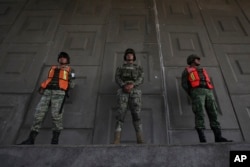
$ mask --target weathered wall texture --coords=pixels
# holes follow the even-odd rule
[[[60,144],[110,144],[113,139],[117,86],[114,81],[115,68],[122,63],[124,50],[129,47],[134,48],[137,54],[137,63],[143,66],[145,73],[145,82],[142,87],[143,97],[142,117],[145,141],[150,144],[188,144],[199,143],[194,127],[194,117],[191,109],[190,100],[180,86],[181,73],[186,65],[186,59],[189,54],[195,53],[201,56],[202,65],[207,68],[215,87],[214,91],[219,108],[219,116],[224,136],[237,141],[250,141],[250,21],[250,0],[104,0],[0,0],[0,132],[0,144],[2,145],[18,143],[28,135],[33,118],[33,114],[40,97],[37,91],[40,82],[46,77],[49,66],[56,63],[57,55],[61,50],[69,53],[71,57],[71,65],[75,68],[77,77],[76,82],[78,86],[71,92],[64,109],[64,125],[65,129],[62,133]],[[51,134],[51,119],[49,113],[45,120],[40,134],[37,139],[37,144],[45,144],[50,142]],[[135,143],[135,135],[130,114],[128,112],[122,138],[122,143]],[[207,133],[209,142],[213,142],[213,136],[207,119]]]
[[[60,146],[43,145],[27,146],[0,146],[0,157],[1,167],[43,167],[47,166],[52,167],[77,167],[81,166],[88,167],[152,167],[203,167],[228,167],[230,166],[230,151],[241,150],[243,151],[250,150],[250,145],[247,143],[226,143],[222,144],[209,144],[187,145],[156,145],[158,144],[150,145],[137,145],[133,144],[116,146],[112,145],[71,146],[62,145]],[[248,158],[242,162],[237,161],[231,165],[232,166],[247,166]],[[246,152],[238,152],[244,155]],[[231,158],[231,162],[233,162],[235,158]]]

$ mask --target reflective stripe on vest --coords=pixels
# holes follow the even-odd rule
[[[65,90],[69,89],[68,88],[69,82],[69,77],[70,67],[66,66],[68,67],[66,67],[62,69],[60,69],[59,76],[59,88]],[[56,66],[52,66],[48,74],[48,77],[46,81],[45,79],[45,81],[41,83],[41,87],[45,89],[47,86],[51,81],[54,76],[55,70],[58,67]]]
[[[188,79],[192,87],[192,88],[199,87],[200,85],[200,78],[198,74],[198,70],[196,68],[188,66],[187,68],[186,66],[186,68],[188,72]],[[203,68],[202,67],[202,72],[205,78],[207,87],[210,89],[214,88],[213,87],[213,85],[212,85],[209,77],[205,69]]]

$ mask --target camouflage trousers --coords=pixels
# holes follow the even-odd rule
[[[116,121],[115,131],[120,132],[122,131],[122,127],[124,122],[127,111],[130,110],[131,112],[134,127],[136,132],[141,132],[142,130],[142,125],[140,117],[141,107],[141,90],[135,89],[134,89],[129,93],[124,93],[122,89],[119,89],[117,93],[118,101],[118,107]]]
[[[34,117],[33,126],[32,124],[31,130],[39,132],[39,130],[49,109],[49,105],[51,107],[51,111],[53,127],[52,130],[55,131],[59,131],[63,129],[63,122],[62,124],[63,118],[63,114],[62,109],[60,112],[61,107],[65,97],[65,91],[59,90],[50,90],[46,89],[40,100],[40,102],[38,103]]]
[[[205,129],[204,118],[205,110],[207,114],[209,119],[211,129],[212,128],[220,128],[220,124],[217,120],[217,111],[218,113],[216,102],[215,104],[215,99],[212,90],[207,89],[203,88],[195,88],[195,89],[191,91],[192,105],[192,109],[195,115],[195,128],[198,129]]]

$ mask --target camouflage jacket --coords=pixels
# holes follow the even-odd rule
[[[117,68],[116,70],[115,79],[117,84],[121,87],[122,87],[128,83],[130,83],[134,84],[135,88],[142,84],[144,79],[144,73],[142,67],[136,64],[123,64],[123,65]]]
[[[182,73],[181,82],[182,88],[186,91],[189,96],[191,92],[190,93],[191,89],[191,86],[188,80],[188,71],[185,69]]]

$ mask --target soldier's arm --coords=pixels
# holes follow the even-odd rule
[[[186,91],[189,96],[190,94],[190,89],[188,81],[188,73],[186,69],[185,69],[182,74],[181,82],[182,88]]]
[[[142,84],[143,84],[144,78],[144,73],[143,68],[139,66],[138,68],[138,72],[139,74],[137,79],[134,83],[135,88],[136,87]]]
[[[117,84],[121,87],[122,87],[126,84],[122,81],[121,76],[121,69],[119,66],[116,70],[115,76],[115,80]]]
[[[39,89],[38,90],[39,94],[43,95],[44,91],[46,88],[42,88],[44,87],[42,86],[46,81],[45,79],[40,85]],[[48,72],[47,77],[49,75],[50,71],[51,71],[53,66],[51,66]]]

